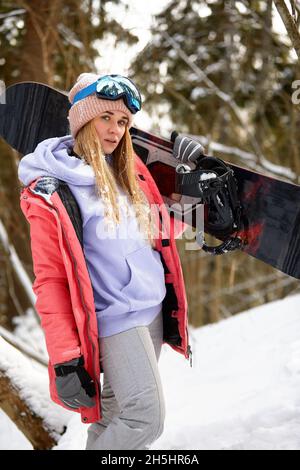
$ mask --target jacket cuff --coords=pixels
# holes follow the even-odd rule
[[[63,366],[83,366],[84,364],[84,360],[83,356],[79,356],[81,357],[75,358],[74,359],[61,363],[55,364],[54,367],[55,368]]]

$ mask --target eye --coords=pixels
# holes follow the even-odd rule
[[[109,118],[109,116],[107,115],[101,117],[104,119]]]
[[[123,120],[119,122],[123,123],[122,124],[122,126],[126,125],[126,121]]]

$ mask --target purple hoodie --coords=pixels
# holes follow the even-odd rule
[[[99,337],[110,336],[137,326],[149,325],[160,311],[162,306],[162,302],[166,294],[164,271],[159,252],[152,248],[147,240],[141,235],[136,218],[133,214],[131,204],[123,190],[118,186],[119,192],[118,197],[121,210],[121,223],[110,230],[104,222],[103,201],[95,194],[95,175],[93,169],[82,160],[72,155],[74,140],[71,135],[61,137],[46,139],[37,146],[34,152],[23,157],[20,162],[18,170],[18,176],[23,185],[29,185],[33,180],[42,175],[53,176],[67,183],[80,208],[83,224],[83,249],[93,289],[98,326]],[[105,157],[109,164],[113,157],[110,155]],[[126,207],[129,211],[126,216]]]

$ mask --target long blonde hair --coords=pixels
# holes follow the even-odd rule
[[[145,195],[141,189],[138,182],[135,167],[135,157],[130,134],[127,126],[124,134],[118,146],[113,153],[112,167],[107,163],[96,129],[92,120],[81,128],[76,136],[73,150],[88,164],[93,168],[95,175],[95,187],[96,193],[104,203],[106,219],[114,222],[120,224],[120,209],[118,206],[117,197],[118,193],[117,184],[123,189],[129,200],[132,204],[137,220],[145,238],[149,241],[150,245],[154,248],[155,244],[154,234],[155,230],[154,222],[148,201]]]

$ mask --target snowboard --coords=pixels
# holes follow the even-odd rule
[[[240,250],[295,278],[300,279],[300,186],[225,162],[233,169],[237,183],[239,199],[241,203],[241,216],[239,229],[237,235],[241,241]],[[6,88],[5,104],[0,104],[0,136],[14,149],[24,155],[33,151],[39,142],[51,137],[57,137],[70,134],[67,116],[70,105],[66,93],[37,82],[22,82]],[[136,128],[132,127],[130,131],[135,152],[146,165],[155,181],[167,207],[173,207],[175,203],[182,205],[187,204],[196,208],[202,200],[181,194],[179,202],[175,196],[176,190],[176,173],[175,169],[179,162],[172,154],[173,145],[171,141]],[[190,225],[196,228],[195,217],[189,217]],[[206,229],[204,218],[204,231]]]

